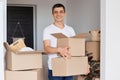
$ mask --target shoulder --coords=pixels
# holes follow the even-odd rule
[[[50,25],[44,28],[44,32],[49,32],[47,33],[51,32],[53,32],[51,31],[55,29],[54,28],[53,24]]]
[[[51,29],[53,26],[53,24],[50,25],[44,28],[44,30],[51,30]]]
[[[71,35],[69,36],[74,36],[75,35],[75,31],[74,30],[71,26],[65,25],[66,27],[66,31]]]

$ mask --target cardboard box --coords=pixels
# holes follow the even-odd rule
[[[69,38],[61,33],[55,33],[57,34],[52,34],[53,36],[57,38],[57,47],[66,47],[66,46],[70,47],[69,52],[70,52],[72,56],[85,56],[85,37],[88,35],[86,33],[77,35]]]
[[[43,77],[43,69],[38,69],[34,70],[22,71],[13,71],[5,70],[5,80],[44,80]]]
[[[41,55],[42,52],[33,51],[27,52],[29,51],[19,52],[14,53],[16,52],[7,51],[6,54],[6,65],[7,69],[12,70],[25,70],[29,69],[42,68],[42,53]]]
[[[23,43],[18,49],[17,47],[17,50],[24,46],[24,43],[22,39],[21,41],[19,38],[18,43],[16,43],[13,47],[13,44],[9,46],[10,45],[6,42],[4,42],[4,45],[6,49],[6,68],[10,70],[25,70],[29,69],[42,68],[42,51],[19,51],[21,52],[17,51],[16,52],[16,48],[18,45],[19,42],[19,46],[21,42],[22,43]],[[11,50],[12,49],[14,50]]]
[[[91,37],[91,41],[100,41],[100,30],[93,30],[89,31]]]
[[[93,59],[94,60],[100,60],[100,42],[98,41],[87,41],[86,44],[86,49],[87,53],[92,53]]]
[[[71,57],[73,58],[69,59],[66,60],[62,58],[53,58],[52,61],[52,66],[53,76],[68,76],[75,75],[86,74],[87,73],[88,63],[88,57]]]

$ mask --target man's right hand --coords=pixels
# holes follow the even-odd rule
[[[58,47],[58,53],[65,59],[70,59],[71,57],[71,55],[69,51],[69,47],[63,47],[65,48]]]

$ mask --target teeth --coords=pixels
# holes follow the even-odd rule
[[[56,18],[60,18],[62,17],[58,17]]]

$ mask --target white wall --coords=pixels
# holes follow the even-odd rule
[[[70,15],[67,16],[67,24],[69,24],[69,25],[74,27],[74,28],[77,33],[88,32],[89,30],[96,29],[100,29],[100,0],[74,0],[76,1],[72,0],[68,0],[70,1],[67,1],[67,5],[68,11],[66,12]]]
[[[100,64],[101,67],[101,80],[106,80],[105,77],[106,76],[105,73],[106,68],[105,70],[106,61],[105,63],[106,57],[106,34],[105,36],[106,32],[106,0],[101,0],[101,59],[100,57],[101,61],[101,64],[100,62],[101,65]]]
[[[53,1],[49,0],[8,0],[8,2],[6,3],[11,4],[23,4],[32,5],[36,5],[37,7],[36,11],[37,9],[36,17],[37,21],[36,26],[37,24],[37,49],[43,49],[42,42],[41,43],[42,39],[42,35],[44,27],[45,27],[52,23],[53,21],[51,12],[52,6],[56,3],[61,3],[65,5],[66,5],[66,1],[64,0],[51,0]]]
[[[0,80],[4,80],[4,51],[3,42],[6,41],[6,35],[5,37],[6,33],[6,0],[0,0]]]
[[[102,43],[101,43],[102,45],[101,50],[102,48],[101,52],[102,50],[101,55],[102,60],[101,64],[102,63],[101,67],[102,67],[101,73],[101,77],[102,79],[100,80],[119,80],[120,78],[120,62],[119,64],[120,58],[120,36],[119,38],[120,30],[120,1],[118,0],[101,0],[102,5],[101,8],[101,21],[102,37]]]

